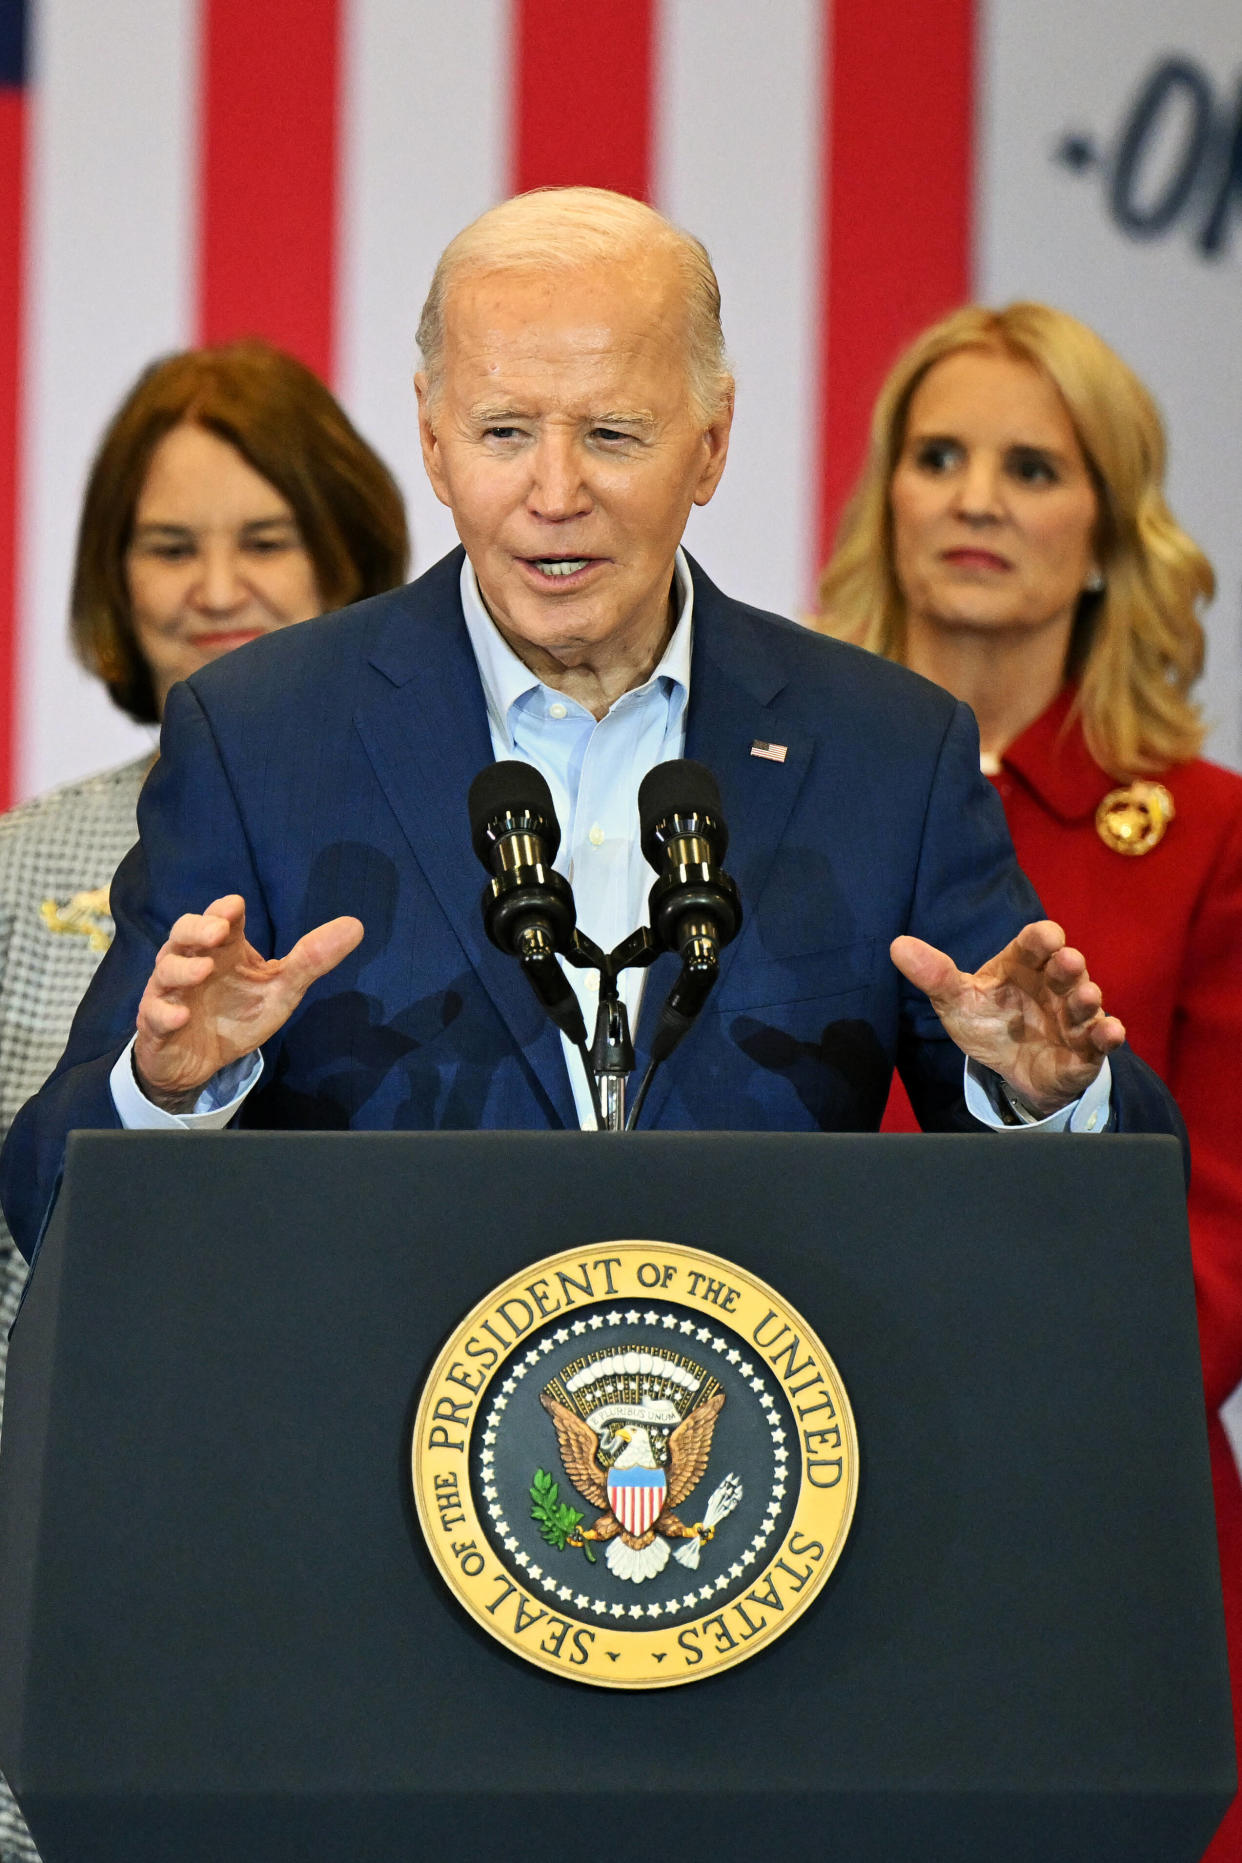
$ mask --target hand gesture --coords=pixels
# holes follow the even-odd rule
[[[216,899],[202,914],[186,914],[177,920],[159,954],[139,1006],[134,1061],[138,1080],[148,1098],[168,1111],[189,1111],[205,1084],[223,1067],[253,1052],[288,1019],[312,983],[336,966],[360,941],[364,930],[357,918],[339,917],[303,935],[283,959],[263,959],[245,939],[245,902],[238,894]]]
[[[1029,924],[1005,949],[973,975],[960,971],[947,955],[912,935],[894,939],[890,954],[901,973],[928,996],[947,1033],[969,1058],[997,1073],[1032,1111],[1045,1118],[1079,1098],[1098,1073],[1105,1057],[1122,1045],[1126,1032],[1118,1019],[1104,1014],[1100,988],[1090,980],[1082,954],[1066,945],[1063,929],[1048,920]]]

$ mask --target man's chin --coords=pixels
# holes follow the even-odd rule
[[[580,665],[592,659],[617,630],[617,623],[563,612],[546,616],[524,612],[496,625],[519,658],[533,668],[541,655],[563,667]]]
[[[584,654],[616,634],[621,629],[621,616],[593,596],[585,597],[575,590],[533,589],[524,583],[505,592],[511,597],[503,602],[489,596],[480,583],[484,604],[497,628],[518,655],[525,658],[524,648],[560,657]]]

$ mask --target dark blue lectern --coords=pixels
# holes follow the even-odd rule
[[[1178,1148],[1168,1139],[522,1135],[80,1135],[13,1340],[0,1486],[0,1756],[48,1863],[425,1858],[488,1854],[512,1863],[656,1844],[703,1857],[1012,1863],[1192,1863],[1234,1790],[1234,1755]],[[840,1564],[807,1615],[758,1657],[692,1687],[628,1695],[573,1685],[513,1657],[477,1629],[440,1583],[421,1540],[409,1495],[409,1431],[421,1380],[446,1333],[498,1282],[532,1259],[607,1238],[652,1237],[711,1249],[774,1283],[821,1335],[841,1371],[858,1421],[862,1473],[857,1516]]]

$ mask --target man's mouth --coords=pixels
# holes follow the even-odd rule
[[[520,559],[525,567],[543,580],[566,583],[592,569],[601,559],[578,556],[549,556],[545,557],[525,557]]]
[[[544,574],[555,577],[561,577],[573,575],[586,566],[590,559],[580,558],[547,558],[543,559],[534,559],[536,567]]]

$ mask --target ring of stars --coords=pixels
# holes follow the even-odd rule
[[[762,1373],[720,1334],[688,1317],[679,1321],[675,1313],[633,1308],[589,1316],[557,1329],[510,1366],[510,1375],[502,1382],[486,1418],[480,1462],[480,1487],[494,1531],[515,1566],[521,1568],[532,1587],[538,1586],[550,1598],[598,1618],[652,1620],[675,1616],[710,1600],[756,1565],[774,1532],[787,1490],[788,1449],[779,1413]],[[728,1362],[749,1385],[764,1412],[772,1436],[774,1471],[771,1493],[760,1527],[744,1550],[715,1579],[666,1602],[638,1603],[608,1602],[577,1590],[530,1558],[505,1518],[494,1479],[495,1445],[502,1415],[526,1374],[572,1338],[603,1328],[643,1323],[691,1337],[699,1344],[708,1345]]]

